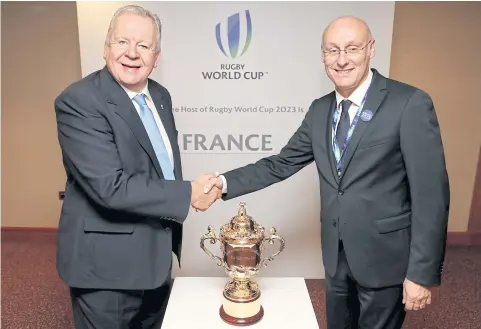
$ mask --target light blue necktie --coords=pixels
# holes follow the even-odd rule
[[[163,140],[156,122],[152,112],[148,106],[146,102],[144,94],[139,94],[133,98],[136,103],[140,106],[140,116],[155,152],[163,173],[165,180],[175,180],[172,166]]]

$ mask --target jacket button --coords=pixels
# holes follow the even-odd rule
[[[333,219],[332,224],[335,228],[337,226],[337,222],[334,220]]]
[[[344,191],[343,190],[339,190],[338,193],[339,195],[343,195],[344,193]]]

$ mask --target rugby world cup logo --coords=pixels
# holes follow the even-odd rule
[[[215,30],[217,44],[222,53],[229,58],[234,59],[243,55],[248,49],[250,45],[252,34],[252,24],[250,12],[248,9],[243,12],[237,13],[232,15],[227,18],[227,22],[221,22],[216,25]]]

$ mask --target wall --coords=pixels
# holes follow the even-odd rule
[[[0,187],[0,223],[2,223],[1,218],[2,220],[2,201],[1,203],[2,197],[2,190]],[[1,152],[2,148],[1,145],[1,141],[0,144],[0,186],[2,186],[1,183],[2,185],[1,175],[2,171],[1,159],[2,161]],[[2,13],[2,7],[0,3],[0,41],[1,43],[2,19],[1,20]],[[1,82],[2,78],[1,71],[1,50],[0,52],[0,100],[2,99],[1,96]],[[2,131],[1,129],[1,125],[0,123],[0,136],[2,136],[4,135],[1,135]],[[0,119],[1,117],[1,107],[2,107],[0,103]]]
[[[57,227],[58,219],[61,203],[58,198],[58,191],[64,189],[65,178],[56,133],[56,125],[53,104],[55,98],[65,86],[81,77],[76,9],[76,2],[2,2],[2,38],[1,42],[2,60],[2,123],[1,137],[2,147],[2,226],[53,227]]]
[[[61,204],[56,193],[63,189],[64,175],[57,141],[53,102],[55,96],[68,84],[81,76],[78,39],[76,8],[75,2],[8,2],[2,2],[2,48],[2,115],[2,226],[56,227]],[[481,45],[473,40],[481,40],[481,2],[402,2],[396,4],[390,77],[421,87],[432,95],[437,110],[445,144],[447,163],[452,190],[452,203],[449,230],[457,232],[466,231],[471,210],[471,218],[480,218],[479,203],[471,202],[474,191],[481,189],[481,178],[478,189],[474,186],[481,141],[481,113],[479,104],[472,100],[472,95],[477,95],[481,89],[481,63],[478,59]],[[469,227],[481,228],[477,223]]]
[[[469,217],[481,140],[481,107],[471,96],[478,95],[481,88],[481,63],[479,59],[481,43],[472,41],[481,39],[481,2],[436,2],[432,3],[412,2],[402,2],[396,4],[391,61],[391,77],[417,86],[427,91],[433,98],[441,127],[451,188],[451,205],[449,227],[450,231],[466,231]]]

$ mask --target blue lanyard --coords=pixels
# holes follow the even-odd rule
[[[354,119],[348,131],[347,136],[344,142],[343,146],[342,151],[340,150],[336,139],[333,135],[333,143],[334,153],[336,158],[338,174],[342,167],[342,160],[348,144],[358,120],[364,106],[367,96],[368,92],[366,92],[354,118]],[[334,109],[333,124],[333,129],[334,135],[337,130],[336,126],[338,118],[337,104]]]

